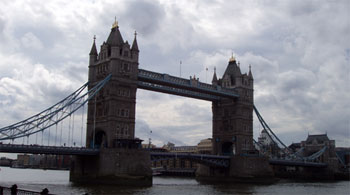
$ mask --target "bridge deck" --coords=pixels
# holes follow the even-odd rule
[[[99,149],[86,148],[82,147],[67,147],[49,146],[29,145],[6,144],[0,144],[0,152],[11,153],[21,153],[40,154],[44,154],[65,155],[98,155],[99,153]]]
[[[297,166],[310,167],[314,167],[323,168],[329,166],[325,163],[311,162],[306,161],[302,161],[284,160],[276,159],[272,159],[268,161],[271,165],[275,165],[290,166]]]
[[[72,147],[50,146],[29,145],[7,144],[0,144],[0,152],[9,153],[19,153],[42,154],[67,155],[98,155],[100,151],[99,149],[95,149],[82,147]],[[156,161],[159,160],[163,160],[172,158],[187,159],[214,166],[225,167],[229,167],[230,161],[231,156],[222,156],[202,154],[186,153],[180,153],[158,152],[150,152],[151,159]],[[325,163],[322,163],[303,161],[284,160],[278,159],[272,159],[268,161],[271,165],[292,166],[314,167],[323,168],[329,166]]]

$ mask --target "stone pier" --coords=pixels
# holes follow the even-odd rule
[[[230,162],[230,168],[223,168],[211,167],[203,165],[199,165],[196,174],[199,180],[208,180],[228,182],[243,182],[243,183],[247,182],[252,183],[252,182],[263,183],[270,183],[275,181],[273,171],[269,163],[268,159],[264,157],[252,156],[240,156],[236,155],[231,157]]]
[[[125,186],[152,186],[152,171],[150,168],[150,156],[149,152],[141,149],[137,149],[103,148],[98,156],[75,156],[73,159],[70,172],[70,181],[77,183],[92,184],[105,184]]]

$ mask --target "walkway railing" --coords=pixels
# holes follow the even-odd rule
[[[158,73],[146,70],[140,69],[139,68],[138,76],[138,80],[140,81],[158,85],[166,86],[175,88],[184,89],[189,91],[203,93],[203,94],[212,95],[220,97],[231,98],[235,98],[239,97],[238,93],[233,89],[223,88],[219,86],[216,86],[205,83],[200,82],[196,79],[186,79],[165,74]]]
[[[99,153],[99,149],[88,148],[82,147],[71,147],[53,146],[29,145],[9,144],[0,144],[0,152],[13,153],[20,153],[41,154],[46,154],[67,155],[98,155]]]
[[[48,189],[46,188],[44,188],[41,192],[30,190],[22,189],[18,189],[16,184],[11,187],[6,187],[0,186],[0,195],[53,195],[51,194],[50,194]]]

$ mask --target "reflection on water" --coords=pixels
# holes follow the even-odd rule
[[[96,185],[74,185],[69,182],[69,172],[67,171],[44,170],[28,169],[16,169],[5,167],[1,167],[0,176],[0,185],[9,186],[16,184],[21,188],[40,191],[44,188],[48,188],[51,193],[58,194],[124,194],[147,195],[152,195],[161,194],[170,195],[177,194],[181,195],[214,194],[240,194],[245,195],[254,194],[299,194],[297,195],[310,194],[318,195],[325,194],[329,195],[338,194],[350,194],[350,181],[330,182],[296,182],[283,180],[269,185],[247,184],[237,183],[233,184],[213,183],[202,183],[193,178],[163,177],[153,177],[153,187],[143,188],[110,186]]]

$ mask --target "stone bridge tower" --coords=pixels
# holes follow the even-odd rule
[[[87,132],[86,143],[86,147],[91,148],[98,148],[100,151],[98,156],[73,156],[70,172],[70,181],[78,183],[97,183],[117,185],[138,186],[152,186],[152,171],[150,168],[150,156],[149,152],[141,149],[141,140],[135,138],[135,108],[138,73],[138,65],[139,51],[136,39],[136,32],[132,47],[122,37],[116,20],[113,25],[107,41],[103,42],[99,53],[97,52],[96,45],[94,40],[90,53],[89,68],[89,89],[95,86],[100,81],[110,74],[112,75],[110,80],[88,103]]]
[[[215,71],[213,77],[212,84],[218,86],[218,87],[233,88],[238,92],[240,98],[234,99],[221,99],[220,101],[212,103],[213,121],[213,154],[226,155],[240,154],[250,152],[253,148],[253,106],[254,102],[253,93],[253,77],[249,66],[249,73],[242,74],[240,68],[240,64],[236,62],[235,58],[232,56],[229,61],[228,65],[221,79],[218,79]]]
[[[114,147],[119,144],[127,144],[135,138],[135,110],[137,83],[139,51],[135,33],[135,37],[131,48],[128,42],[123,40],[116,21],[113,25],[107,41],[102,44],[98,54],[94,40],[90,53],[89,68],[89,88],[92,88],[99,81],[105,78],[107,75],[112,74],[112,78],[97,95],[95,99],[90,100],[88,104],[87,131],[87,136],[86,141],[87,147],[102,147]]]

